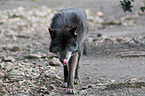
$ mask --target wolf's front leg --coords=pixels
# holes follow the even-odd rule
[[[80,78],[80,60],[82,56],[83,52],[83,50],[79,52],[78,53],[78,58],[76,67],[74,80],[74,84],[80,84],[81,83]]]
[[[78,53],[75,54],[70,58],[69,63],[69,68],[68,81],[68,88],[67,93],[70,94],[74,94],[75,93],[74,84],[74,79],[75,71],[78,59]]]
[[[67,64],[63,66],[64,70],[63,69],[64,73],[64,81],[62,85],[63,88],[67,88],[67,84],[68,76],[68,65]]]

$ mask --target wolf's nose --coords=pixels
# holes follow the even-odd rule
[[[66,59],[64,59],[63,63],[66,64],[68,64],[68,60]]]

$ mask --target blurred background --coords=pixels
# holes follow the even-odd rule
[[[104,16],[109,18],[107,19],[113,19],[114,17],[118,18],[124,15],[123,11],[120,10],[123,10],[119,7],[120,1],[121,0],[72,0],[74,1],[70,0],[0,0],[0,8],[1,10],[6,9],[16,8],[20,6],[27,7],[33,7],[45,5],[49,8],[57,9],[71,7],[77,7],[81,8],[88,9],[92,12],[95,13],[98,11],[102,11],[105,15]],[[144,6],[143,0],[134,0],[136,1],[132,4],[134,5],[133,12],[138,11],[141,6]]]

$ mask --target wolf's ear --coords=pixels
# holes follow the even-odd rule
[[[52,29],[53,28],[48,28],[50,35],[52,39],[55,37],[56,30]]]
[[[75,27],[70,29],[70,32],[75,36],[79,35],[78,34],[77,30],[77,26]]]

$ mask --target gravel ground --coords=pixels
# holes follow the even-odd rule
[[[50,20],[56,11],[61,8],[72,7],[80,7],[85,9],[87,13],[88,17],[89,26],[90,28],[87,40],[88,42],[88,56],[83,56],[81,63],[81,79],[82,83],[75,86],[77,91],[76,95],[88,96],[90,95],[94,96],[99,95],[145,95],[145,79],[144,75],[145,59],[145,26],[145,17],[144,13],[137,14],[139,8],[142,4],[141,0],[134,3],[135,7],[133,13],[128,13],[124,14],[118,6],[119,2],[114,0],[92,0],[86,1],[80,0],[74,1],[58,0],[43,0],[43,2],[39,0],[1,0],[0,3],[0,70],[0,95],[6,94],[13,95],[60,95],[65,96],[65,89],[61,88],[60,86],[63,80],[62,67],[56,56],[53,54],[48,52],[48,50],[50,39],[47,29],[50,23]]]

